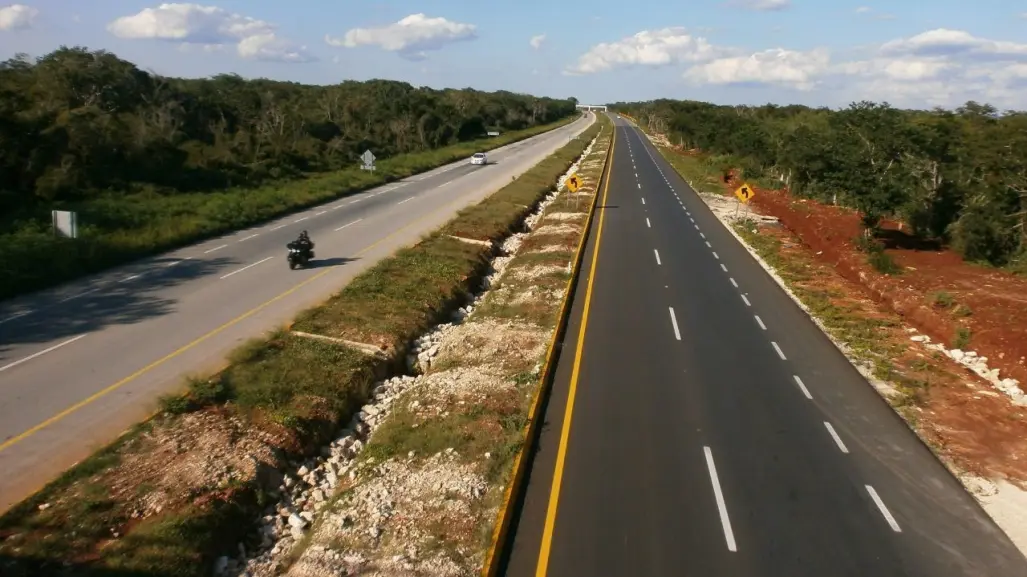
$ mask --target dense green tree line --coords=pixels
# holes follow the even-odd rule
[[[166,194],[178,191],[199,191],[259,183],[268,179],[352,167],[360,153],[370,147],[379,158],[430,149],[482,137],[487,130],[509,131],[549,123],[574,113],[576,102],[503,92],[488,93],[471,90],[435,90],[387,80],[349,81],[329,86],[311,86],[263,79],[247,80],[228,74],[208,79],[163,78],[146,72],[108,52],[63,47],[34,61],[22,55],[0,64],[0,214],[41,206],[48,211],[55,202],[77,201],[114,192],[153,191]]]
[[[64,47],[34,61],[21,54],[0,66],[0,299],[41,288],[144,256],[266,220],[271,217],[469,156],[472,152],[528,136],[576,114],[576,99],[550,99],[503,91],[488,93],[467,88],[438,90],[388,80],[348,81],[324,87],[263,79],[249,80],[226,74],[207,79],[165,78],[142,70],[108,52]],[[71,240],[53,234],[49,213],[55,208],[79,213],[79,238]],[[374,174],[359,170],[359,155],[370,148],[380,161]],[[485,136],[493,130],[503,133],[498,139]]]
[[[858,209],[869,236],[875,232],[882,218],[899,218],[915,236],[946,241],[968,260],[1004,265],[1027,260],[1027,112],[1000,112],[990,105],[969,102],[954,110],[900,110],[885,103],[857,102],[842,110],[796,106],[722,106],[692,101],[657,100],[644,103],[619,103],[610,107],[636,117],[641,124],[667,136],[673,144],[710,153],[721,170],[741,168],[746,178],[786,185],[793,194]]]

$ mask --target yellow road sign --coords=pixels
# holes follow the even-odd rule
[[[735,191],[735,196],[743,203],[748,203],[755,196],[755,192],[746,182]]]
[[[566,186],[572,193],[576,193],[582,184],[581,180],[576,173],[572,173],[566,180]]]

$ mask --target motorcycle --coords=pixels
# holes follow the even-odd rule
[[[298,266],[306,267],[311,259],[314,257],[313,249],[305,250],[296,246],[297,245],[293,242],[287,245],[289,252],[287,259],[288,261],[290,270],[294,270]]]

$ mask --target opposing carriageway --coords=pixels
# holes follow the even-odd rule
[[[610,177],[591,232],[554,386],[502,571],[510,577],[598,575],[639,577],[675,575],[814,576],[1027,576],[1027,560],[826,337],[761,268],[636,128],[618,119]]]
[[[489,195],[581,133],[595,120],[591,115],[559,129],[489,152],[490,165],[476,167],[464,160],[246,230],[236,232],[47,291],[0,303],[0,471],[0,511],[5,510],[71,465],[154,410],[157,397],[176,388],[185,376],[218,369],[228,351],[247,339],[291,319],[295,313],[328,297],[361,271],[449,220],[458,210]],[[284,245],[305,228],[316,243],[316,258],[309,269],[288,270]]]

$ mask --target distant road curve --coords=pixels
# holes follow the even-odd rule
[[[299,311],[327,298],[360,272],[452,218],[458,210],[488,196],[584,131],[596,118],[592,115],[552,131],[489,152],[489,165],[473,167],[467,159],[246,230],[242,230],[59,287],[0,303],[0,471],[0,512],[26,497],[65,469],[146,416],[154,409],[157,397],[180,386],[184,376],[217,369],[231,348],[269,328],[287,322]],[[316,258],[309,269],[288,270],[285,245],[306,228],[316,244]]]

